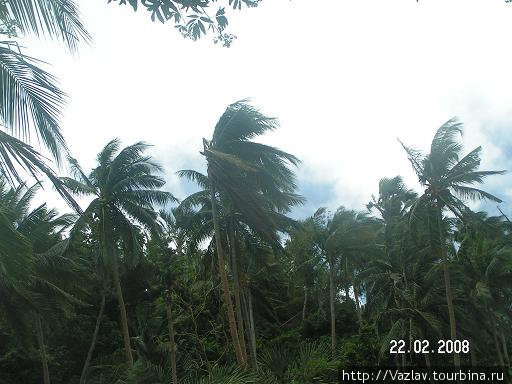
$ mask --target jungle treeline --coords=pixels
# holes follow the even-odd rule
[[[426,154],[402,144],[405,162],[408,158],[423,188],[419,193],[407,187],[400,176],[376,180],[376,192],[368,197],[368,205],[357,210],[341,206],[332,212],[321,206],[305,220],[292,220],[290,212],[305,201],[297,190],[295,172],[300,160],[281,149],[259,143],[258,137],[279,127],[277,123],[243,100],[228,106],[214,128],[211,140],[202,139],[206,173],[180,169],[179,176],[197,184],[197,192],[179,201],[164,189],[164,169],[147,154],[148,145],[142,142],[126,146],[114,138],[99,151],[94,169],[85,172],[76,159],[69,158],[70,176],[57,178],[64,195],[74,200],[75,213],[61,215],[46,204],[34,207],[33,198],[39,191],[38,183],[14,183],[4,176],[0,184],[0,383],[308,383],[335,382],[339,367],[386,365],[404,366],[467,365],[510,365],[512,248],[509,217],[472,211],[467,204],[481,198],[499,204],[502,200],[481,188],[485,177],[505,172],[480,170],[480,146],[464,155],[461,143],[462,124],[453,118],[438,129]],[[463,354],[390,353],[391,340],[404,340],[408,350],[413,350],[414,340],[427,340],[435,347],[439,340],[467,340],[469,347]]]

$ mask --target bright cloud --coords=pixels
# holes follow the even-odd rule
[[[512,52],[509,48],[509,38],[512,34],[512,7],[501,0],[419,0],[379,0],[323,1],[321,9],[304,0],[265,0],[261,7],[232,15],[230,27],[239,36],[230,49],[224,49],[207,40],[196,42],[184,40],[171,26],[151,22],[143,10],[135,14],[127,7],[122,8],[102,1],[79,2],[85,21],[94,38],[93,46],[82,49],[78,58],[71,57],[61,48],[33,40],[27,45],[33,55],[51,62],[71,100],[65,111],[63,130],[72,152],[87,169],[93,166],[95,155],[109,139],[119,137],[127,144],[140,140],[154,144],[153,153],[166,168],[169,190],[182,198],[192,189],[173,174],[178,169],[203,167],[200,151],[202,137],[211,137],[213,127],[227,104],[249,96],[265,113],[279,117],[281,128],[261,140],[296,154],[303,162],[297,173],[303,192],[312,203],[296,211],[299,216],[311,215],[320,204],[334,208],[341,204],[360,210],[377,188],[380,177],[402,174],[411,187],[419,187],[396,137],[410,145],[426,151],[434,131],[451,116],[458,116],[466,125],[465,146],[467,150],[483,144],[483,167],[496,169],[511,168],[512,141],[508,137],[508,125],[512,120],[512,75]],[[510,177],[490,179],[489,187],[505,199],[512,199]],[[62,203],[48,192],[44,197],[63,209]]]

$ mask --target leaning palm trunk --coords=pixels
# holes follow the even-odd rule
[[[95,347],[99,330],[104,309],[105,305],[105,293],[103,293],[101,298],[100,309],[97,317],[92,339],[82,371],[79,383],[81,384],[85,384],[86,381],[87,371],[89,367]]]
[[[172,384],[178,384],[177,374],[176,359],[176,346],[174,336],[175,335],[174,328],[171,306],[170,297],[166,303],[166,310],[168,326],[169,337],[170,343],[170,357],[171,361],[172,379]]]
[[[356,311],[360,327],[362,324],[362,316],[361,309],[359,301],[359,290],[357,286],[357,284],[354,280],[353,285],[354,296],[356,307]]]
[[[438,199],[437,204],[437,209],[438,223],[440,246],[441,254],[443,262],[443,269],[445,288],[447,305],[448,309],[450,328],[450,332],[451,340],[455,341],[457,337],[455,316],[453,302],[453,296],[451,287],[450,276],[445,240],[444,231],[442,227],[442,214],[441,205]],[[453,355],[455,368],[460,368],[460,358],[459,354],[455,353]]]
[[[306,316],[306,312],[308,297],[308,288],[306,284],[304,286],[304,297],[302,313],[302,321],[304,321]]]
[[[36,315],[36,319],[37,337],[39,348],[41,360],[43,371],[43,378],[44,384],[50,384],[50,381],[48,365],[46,349],[44,341],[44,336],[41,319],[40,315]]]
[[[253,360],[253,364],[255,365],[255,368],[257,368],[257,356],[256,343],[255,324],[254,320],[253,307],[252,294],[250,288],[248,290],[248,296],[249,318],[250,338],[251,348],[251,352]]]
[[[241,283],[241,293],[240,295],[242,303],[242,311],[246,328],[245,328],[247,339],[249,342],[250,352],[251,358],[251,362],[253,369],[257,370],[257,361],[256,350],[255,335],[253,344],[253,334],[252,330],[253,326],[250,321],[248,301],[245,287]]]
[[[230,331],[231,336],[237,361],[241,365],[245,364],[240,345],[234,311],[229,289],[227,274],[225,269],[223,252],[222,247],[219,220],[215,195],[215,187],[210,175],[210,171],[208,171],[208,176],[210,184],[210,195],[212,210],[212,215],[214,227],[219,273],[223,292],[224,301],[226,305],[227,314]]]
[[[334,263],[333,256],[329,254],[329,272],[330,298],[331,332],[331,349],[332,355],[334,358],[336,350],[335,317],[335,305],[334,307],[335,302],[334,271]]]
[[[117,264],[114,260],[112,266],[113,278],[117,297],[121,320],[121,325],[123,337],[126,358],[131,368],[133,365],[133,358],[131,348],[130,338],[126,311],[125,304],[120,283],[118,268]]]
[[[229,240],[231,251],[234,286],[234,291],[237,323],[239,340],[241,350],[244,361],[247,361],[247,351],[245,341],[244,332],[244,328],[241,305],[240,290],[240,283],[238,269],[238,263],[237,252],[235,234],[232,222],[229,228]]]

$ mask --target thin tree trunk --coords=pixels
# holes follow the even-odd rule
[[[89,367],[95,347],[103,313],[105,305],[105,294],[103,291],[98,315],[96,319],[95,327],[92,338],[91,343],[87,355],[82,371],[80,378],[80,384],[85,384],[86,381],[87,371]]]
[[[257,368],[257,357],[256,342],[255,325],[253,311],[253,305],[251,289],[249,287],[248,289],[248,295],[249,317],[249,321],[250,333],[251,353],[254,361],[253,363]]]
[[[133,365],[133,358],[131,348],[130,338],[127,317],[125,305],[121,287],[117,263],[114,260],[112,264],[113,279],[117,297],[120,314],[121,322],[121,328],[123,336],[124,345],[126,358],[131,368]]]
[[[457,337],[455,315],[453,303],[453,297],[450,279],[450,274],[448,264],[448,258],[446,248],[445,240],[444,231],[442,227],[442,213],[441,206],[439,200],[437,202],[437,209],[438,223],[439,235],[441,254],[443,261],[443,269],[445,288],[447,305],[448,309],[450,328],[450,332],[451,340],[455,341]],[[459,354],[453,353],[454,365],[456,369],[460,368],[460,358]]]
[[[329,270],[330,300],[331,334],[331,351],[333,358],[336,353],[336,341],[335,320],[335,305],[334,307],[335,302],[334,271],[334,263],[333,256],[329,254]]]
[[[40,315],[36,315],[37,340],[38,340],[40,356],[43,370],[43,380],[44,384],[50,384],[50,379],[49,374],[48,363],[43,331],[41,318]]]
[[[345,279],[346,283],[345,289],[346,301],[348,302],[350,301],[350,297],[349,293],[350,287],[348,276],[348,259],[349,258],[345,257]]]
[[[249,316],[249,312],[247,296],[245,287],[241,283],[241,294],[242,308],[242,312],[246,326],[245,328],[247,340],[249,341],[249,350],[251,358],[251,364],[253,369],[257,369],[257,364],[256,351],[253,351],[252,346],[252,331],[251,324]]]
[[[171,361],[172,379],[172,384],[178,384],[177,374],[176,359],[176,347],[174,335],[175,335],[174,328],[170,298],[166,302],[166,310],[168,326],[169,337],[170,343],[170,357]]]
[[[302,313],[302,321],[304,321],[305,320],[306,310],[308,298],[308,288],[306,284],[304,286],[304,297]]]
[[[223,296],[226,307],[227,314],[230,331],[231,336],[237,361],[239,364],[244,365],[245,363],[241,349],[238,334],[233,305],[230,294],[228,280],[226,271],[221,241],[221,237],[219,220],[215,195],[215,187],[210,175],[210,171],[208,171],[208,176],[210,184],[210,195],[212,210],[212,215],[214,227],[218,264],[218,268],[223,292]]]
[[[504,354],[505,359],[507,366],[510,366],[510,358],[509,356],[507,344],[505,336],[503,332],[500,332],[500,336],[503,348]]]
[[[360,327],[362,324],[362,317],[361,310],[359,302],[359,295],[357,286],[355,281],[354,280],[353,285],[354,296],[356,307],[356,311]]]
[[[232,221],[229,227],[229,240],[231,252],[234,286],[235,303],[237,324],[238,333],[240,346],[243,358],[246,363],[247,361],[247,350],[245,341],[244,328],[244,324],[242,314],[240,292],[240,282],[238,268],[238,263],[236,241],[235,232],[233,227],[233,223]]]

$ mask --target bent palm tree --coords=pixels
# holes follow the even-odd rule
[[[277,231],[282,223],[282,214],[288,212],[291,206],[301,202],[302,198],[294,193],[296,187],[294,173],[289,169],[289,165],[296,165],[300,162],[296,157],[273,147],[251,141],[255,137],[275,129],[278,125],[276,119],[265,116],[244,101],[240,101],[228,106],[216,125],[211,142],[203,139],[204,150],[203,154],[207,161],[207,178],[209,189],[220,279],[222,284],[224,300],[226,305],[230,331],[237,361],[242,364],[246,363],[241,345],[242,331],[237,328],[225,267],[217,202],[217,192],[228,212],[228,216],[232,217],[235,213],[242,216],[245,223],[254,231],[264,238],[277,243]],[[232,265],[237,265],[235,244],[231,244],[232,250]],[[235,300],[239,301],[238,283],[235,283]],[[234,243],[234,234],[230,233],[231,242]],[[241,312],[239,318],[241,323]]]
[[[419,204],[428,203],[435,209],[437,216],[440,254],[443,261],[443,271],[450,326],[450,339],[455,340],[457,336],[455,314],[450,278],[449,263],[446,247],[446,235],[443,226],[443,210],[447,209],[460,218],[464,220],[470,211],[463,199],[479,200],[484,199],[501,202],[499,198],[472,185],[482,183],[484,178],[491,175],[502,174],[506,171],[479,171],[481,146],[477,147],[461,159],[459,159],[462,148],[461,144],[456,140],[457,136],[462,134],[462,124],[455,119],[451,119],[440,127],[432,140],[430,154],[424,155],[418,151],[408,147],[401,143],[415,172],[419,179],[420,184],[426,188],[413,207],[411,212],[414,216],[415,209]],[[454,363],[456,367],[460,367],[460,358],[458,354],[454,354]]]
[[[149,146],[141,142],[128,146],[119,151],[120,142],[116,138],[107,144],[97,157],[98,166],[92,170],[89,177],[82,171],[75,160],[71,159],[75,178],[61,178],[62,183],[68,191],[78,196],[93,196],[93,199],[76,223],[74,232],[86,225],[96,232],[101,243],[103,262],[110,269],[118,301],[121,318],[121,325],[126,357],[129,364],[133,365],[127,317],[119,276],[120,250],[121,245],[125,258],[128,254],[139,253],[141,249],[139,226],[150,231],[160,230],[157,220],[158,214],[154,209],[153,205],[164,205],[176,199],[168,192],[159,190],[166,182],[154,173],[163,171],[161,167],[143,153]]]

